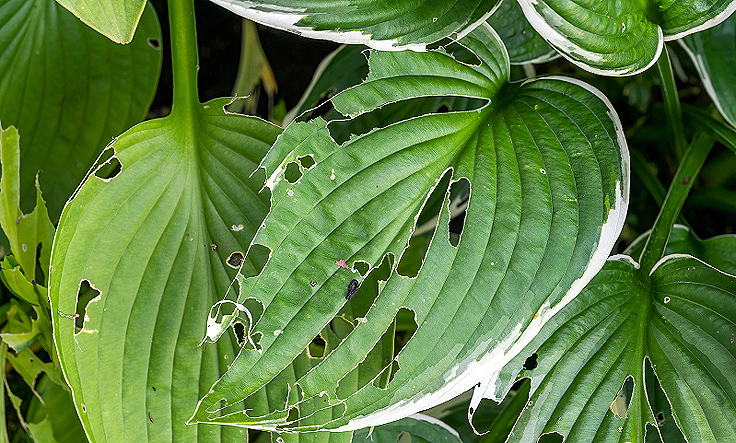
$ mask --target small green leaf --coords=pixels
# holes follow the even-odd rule
[[[49,0],[5,0],[0,3],[3,31],[0,36],[0,118],[4,125],[15,125],[22,138],[20,177],[21,208],[28,208],[35,196],[34,178],[40,170],[41,187],[48,202],[50,217],[56,222],[64,204],[72,194],[104,147],[115,137],[144,118],[155,93],[162,59],[161,32],[155,12],[150,5],[141,18],[141,26],[131,44],[120,45],[110,41],[85,25],[56,2]],[[122,6],[125,2],[117,0],[110,3]],[[89,7],[81,2],[72,2],[80,7]],[[91,1],[89,5],[101,5],[99,1]]]
[[[147,4],[147,0],[55,0],[70,11],[88,26],[117,43],[129,43],[133,38],[137,26]]]

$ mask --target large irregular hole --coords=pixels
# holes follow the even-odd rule
[[[611,404],[611,411],[619,417],[625,418],[630,404],[633,392],[634,381],[632,376],[628,376]]]
[[[86,315],[86,308],[90,301],[100,296],[101,292],[92,286],[88,280],[84,279],[80,282],[77,297],[76,311],[74,315],[75,325],[80,331],[83,328]]]
[[[447,171],[441,178],[430,193],[425,202],[417,218],[413,235],[409,242],[409,246],[403,251],[397,267],[397,272],[401,275],[411,277],[416,277],[426,256],[432,235],[438,223],[439,211],[441,210],[451,177],[451,171]]]
[[[461,237],[464,226],[464,222],[470,194],[470,183],[466,178],[462,178],[451,185],[450,194],[451,200],[449,209],[450,213],[449,229],[450,235],[450,242],[453,247],[457,247]]]
[[[160,43],[158,39],[152,38],[148,38],[147,41],[148,45],[152,48],[156,50],[160,49]]]
[[[299,157],[298,158],[298,159],[303,169],[309,169],[313,167],[316,163],[313,157],[313,155],[309,154],[311,155],[307,155]]]
[[[514,383],[508,394],[504,398],[500,404],[489,399],[483,398],[479,404],[476,410],[472,412],[472,425],[476,432],[483,434],[493,428],[495,435],[504,436],[508,435],[521,412],[524,407],[518,407],[514,414],[510,414],[513,410],[514,405],[524,405],[528,403],[531,384],[529,378],[523,378]],[[504,414],[498,414],[505,411],[509,411]]]
[[[534,353],[526,359],[523,365],[523,369],[526,370],[531,370],[535,369],[538,365],[537,359],[538,359],[538,353]]]
[[[111,180],[117,176],[122,170],[122,164],[115,155],[114,151],[110,146],[104,150],[98,161],[98,166],[95,168],[94,175],[106,182]]]
[[[232,324],[232,328],[236,338],[237,342],[241,347],[245,344],[246,340],[246,326],[242,322],[238,320]]]
[[[285,180],[292,184],[296,183],[302,176],[302,173],[297,162],[288,162],[284,175]]]
[[[324,357],[326,347],[326,343],[324,339],[318,334],[312,341],[309,345],[308,350],[308,355],[313,358],[320,358]]]

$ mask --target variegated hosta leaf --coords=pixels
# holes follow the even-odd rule
[[[670,403],[675,421],[689,442],[715,442],[736,441],[736,344],[736,276],[721,271],[690,255],[669,255],[662,259],[649,275],[640,271],[637,264],[628,256],[612,257],[584,291],[543,327],[541,332],[515,360],[516,368],[511,365],[501,374],[495,395],[502,395],[513,380],[525,356],[533,355],[539,365],[520,374],[532,379],[532,395],[510,438],[509,442],[536,442],[541,433],[558,432],[568,441],[644,442],[646,423],[650,432],[657,432],[658,411],[652,411],[646,398],[645,365],[651,364],[658,382]],[[629,376],[634,382],[629,404],[614,412],[613,401]]]
[[[426,49],[426,45],[452,35],[463,36],[488,17],[500,0],[467,0],[450,2],[443,0],[322,0],[314,1],[292,0],[211,0],[215,3],[241,16],[265,25],[290,31],[306,37],[326,39],[341,43],[364,44],[372,48],[384,50],[412,49],[422,51]]]
[[[262,162],[272,194],[272,208],[253,240],[271,251],[269,260],[259,276],[238,279],[238,322],[213,308],[208,337],[215,338],[240,323],[244,346],[226,373],[203,398],[189,422],[232,423],[265,429],[298,430],[322,428],[349,430],[394,421],[449,399],[478,384],[483,390],[495,386],[499,370],[532,340],[549,318],[572,300],[603,265],[623,225],[628,201],[628,152],[617,115],[600,92],[572,79],[550,78],[519,84],[508,84],[509,58],[500,40],[490,27],[483,24],[460,42],[476,54],[480,64],[463,64],[442,50],[426,52],[373,52],[370,56],[370,72],[365,82],[332,98],[337,111],[354,117],[392,102],[415,97],[443,95],[486,99],[482,108],[413,117],[353,138],[339,146],[330,137],[330,127],[322,119],[293,124],[283,133]],[[416,276],[399,274],[401,255],[409,242],[418,212],[433,189],[445,196],[438,223],[421,268]],[[349,332],[304,375],[282,376],[317,336],[347,320]],[[408,312],[418,326],[408,342],[378,367],[365,366],[366,358],[384,347],[381,338]],[[470,197],[459,242],[452,239],[449,230],[448,195],[460,180],[470,182]],[[346,301],[355,280],[365,285],[367,265],[378,266],[386,256],[394,261],[390,276],[378,285],[377,297],[367,290]],[[266,390],[283,393],[269,401],[267,411],[242,408]],[[449,173],[453,181],[439,179]]]
[[[726,121],[736,128],[736,93],[733,79],[736,73],[734,67],[736,63],[736,17],[732,16],[721,24],[705,31],[688,36],[680,41],[692,60],[709,95]]]
[[[224,294],[237,271],[225,262],[231,254],[243,254],[267,211],[267,196],[258,194],[263,176],[249,177],[281,129],[260,119],[223,112],[228,100],[219,99],[157,120],[147,121],[127,131],[108,147],[114,152],[108,163],[119,163],[121,170],[103,175],[105,164],[99,166],[85,181],[62,214],[53,247],[49,290],[52,306],[55,339],[65,377],[73,391],[75,404],[90,440],[97,442],[195,441],[200,442],[244,441],[244,429],[184,425],[195,403],[233,360],[235,343],[223,339],[217,346],[197,347],[206,328],[201,320],[220,294]],[[256,273],[266,258],[251,254],[242,271]]]
[[[734,0],[673,1],[651,0],[625,0],[610,2],[591,0],[573,2],[566,0],[518,0],[529,22],[548,42],[564,56],[584,69],[601,75],[633,75],[650,67],[658,59],[664,41],[678,39],[684,36],[716,25],[726,19],[736,8]]]

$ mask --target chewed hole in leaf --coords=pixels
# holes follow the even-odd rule
[[[45,277],[43,269],[44,268],[41,264],[40,260],[41,256],[41,252],[43,247],[43,243],[38,243],[36,250],[36,265],[34,275],[34,281],[40,285],[45,286]],[[48,245],[49,250],[52,245]]]
[[[298,159],[303,169],[309,169],[313,167],[316,163],[312,154],[298,157]]]
[[[523,365],[523,369],[526,370],[531,370],[535,369],[538,365],[537,359],[538,359],[538,353],[534,353],[526,359]]]
[[[450,208],[449,206],[450,214],[449,228],[450,236],[450,244],[454,247],[458,246],[462,234],[469,198],[469,194],[470,186],[469,181],[465,178],[463,178],[452,184],[450,193],[451,197]]]
[[[114,150],[111,148],[107,148],[101,156],[99,166],[95,169],[94,174],[96,177],[108,182],[117,176],[122,170],[122,164],[114,154]]]
[[[240,346],[244,345],[246,341],[246,332],[245,325],[240,321],[236,321],[232,324],[232,328],[236,338],[237,342]]]
[[[380,389],[387,389],[391,382],[394,378],[399,369],[399,365],[396,360],[392,360],[390,364],[384,368],[377,378],[373,379],[373,386]]]
[[[302,173],[297,162],[292,161],[288,163],[284,175],[285,180],[292,184],[297,182],[302,176]]]
[[[418,328],[416,321],[414,312],[410,309],[402,307],[398,312],[395,318],[396,326],[396,331],[394,357],[398,354],[401,350],[410,340]]]
[[[634,383],[633,377],[629,376],[624,382],[621,388],[614,399],[611,405],[611,411],[619,417],[625,418],[631,401],[633,391]]]
[[[100,296],[101,292],[92,286],[88,280],[84,279],[80,283],[77,296],[77,300],[75,316],[75,326],[80,330],[84,327],[84,323],[86,320],[86,310],[89,303]]]
[[[231,253],[229,257],[226,259],[226,263],[231,267],[236,269],[240,268],[244,260],[244,256],[242,252],[238,251],[234,251],[236,252]]]
[[[552,433],[544,434],[539,438],[538,442],[541,443],[563,443],[564,439],[564,437],[560,434],[556,432],[550,432]]]
[[[451,171],[447,170],[438,182],[428,196],[419,214],[416,219],[414,232],[408,246],[403,252],[397,267],[397,272],[401,275],[409,277],[416,277],[426,256],[432,234],[437,226],[440,210],[442,210],[443,204],[451,178]]]
[[[147,41],[148,45],[152,48],[156,50],[159,50],[160,48],[160,43],[158,39],[152,38],[148,38]]]
[[[444,112],[474,110],[479,109],[487,104],[487,100],[455,96],[448,96],[436,97],[430,96],[401,100],[397,102],[385,104],[381,107],[357,116],[350,120],[334,120],[329,123],[328,128],[332,137],[338,144],[342,144],[353,137],[366,134],[378,126],[385,127],[401,121],[424,115],[435,113],[440,109]]]
[[[324,357],[325,352],[326,344],[323,338],[318,335],[312,341],[309,345],[308,350],[308,355],[313,358],[320,358]]]
[[[310,111],[305,112],[303,116],[298,119],[301,121],[309,121],[319,117],[324,117],[328,115],[334,108],[333,104],[330,98],[334,93],[334,89],[332,89],[322,94],[317,103]]]
[[[657,412],[656,417],[657,425],[661,427],[662,426],[665,424],[665,415],[662,411],[658,411],[660,412]]]

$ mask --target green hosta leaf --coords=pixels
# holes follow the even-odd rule
[[[348,2],[337,0],[304,1],[296,0],[211,0],[215,3],[241,16],[262,24],[291,31],[306,37],[326,39],[342,43],[363,44],[376,49],[389,50],[411,49],[425,50],[427,44],[451,35],[465,35],[487,17],[500,0],[470,0],[451,2],[440,0],[426,0],[418,2],[411,0],[352,0]]]
[[[88,26],[117,43],[127,43],[132,40],[137,26],[147,4],[147,0],[55,0],[70,11]]]
[[[233,360],[235,341],[223,340],[216,346],[198,347],[205,330],[203,319],[212,303],[225,293],[236,272],[226,261],[231,254],[244,253],[268,208],[268,196],[258,193],[263,183],[262,173],[248,178],[281,129],[257,118],[224,113],[227,100],[220,99],[162,119],[148,121],[129,130],[109,146],[114,154],[107,163],[121,163],[118,175],[97,177],[106,166],[101,165],[88,177],[63,212],[55,240],[50,286],[55,338],[65,376],[74,394],[75,406],[92,441],[119,441],[121,434],[129,441],[243,441],[245,429],[184,425],[194,405]],[[266,259],[253,253],[243,265],[243,272],[253,274]],[[92,296],[76,298],[87,287]]]
[[[405,433],[411,437],[410,442],[431,443],[462,443],[456,431],[438,419],[421,414],[417,414],[397,421],[372,428],[366,428],[356,432],[353,442],[358,443],[368,442],[379,443],[394,443],[398,441],[400,436]]]
[[[40,181],[49,205],[49,211],[53,221],[57,220],[64,204],[79,184],[102,149],[111,139],[144,118],[155,93],[161,62],[161,31],[153,8],[149,6],[142,18],[140,29],[131,43],[125,46],[113,43],[83,24],[56,2],[49,0],[1,0],[0,5],[0,92],[0,118],[4,125],[16,125],[22,137],[20,193],[25,203],[35,198],[34,177],[41,169]]]
[[[555,50],[539,35],[525,18],[519,4],[514,0],[504,0],[487,21],[499,34],[509,53],[510,62],[514,64],[546,62],[559,56]]]
[[[272,194],[272,208],[252,242],[269,248],[271,257],[259,276],[238,279],[237,314],[243,324],[243,347],[229,369],[202,399],[190,422],[229,423],[277,430],[358,429],[396,420],[450,399],[478,384],[481,392],[495,385],[496,376],[554,314],[570,302],[603,265],[622,227],[628,200],[628,153],[616,114],[600,92],[573,79],[551,78],[518,84],[508,84],[509,58],[500,40],[489,26],[482,25],[460,42],[480,58],[480,64],[461,63],[443,50],[426,52],[373,52],[370,56],[370,72],[365,82],[332,98],[337,111],[353,117],[398,100],[441,95],[486,100],[479,109],[416,116],[337,144],[330,136],[331,125],[320,119],[289,125],[262,162]],[[434,234],[417,277],[400,275],[396,269],[411,236],[417,214],[432,191],[445,195]],[[351,330],[319,363],[291,384],[281,377],[317,336],[336,320],[352,322]],[[418,327],[378,369],[364,364],[365,358],[383,347],[382,338],[407,312]],[[448,199],[459,180],[470,183],[470,197],[460,240],[450,243]],[[388,280],[379,283],[377,296],[359,292],[348,302],[352,280],[364,283],[366,268],[378,266],[387,256],[394,259]],[[236,318],[217,311],[224,303],[213,309],[207,336],[215,340]],[[265,388],[283,392],[264,412],[242,408]],[[365,313],[352,307],[365,306]]]
[[[736,276],[722,272],[691,256],[670,254],[660,261],[650,275],[643,274],[628,256],[612,257],[583,292],[550,321],[520,356],[535,354],[539,366],[520,374],[532,378],[532,396],[513,433],[512,442],[535,442],[541,433],[558,432],[570,441],[644,441],[645,424],[656,426],[657,420],[647,401],[644,371],[647,360],[652,366],[657,380],[672,407],[674,419],[688,441],[733,441],[736,437],[736,390],[732,381],[736,378],[736,347],[733,342],[736,332]],[[612,401],[628,377],[633,378],[633,391],[625,419],[611,410]],[[514,370],[501,375],[502,385],[512,381]],[[517,357],[518,369],[522,361]]]
[[[698,33],[690,35],[679,41],[693,61],[708,93],[722,115],[732,126],[736,126],[736,92],[734,88],[734,67],[736,63],[736,17],[732,16],[719,25]]]
[[[584,69],[603,75],[633,75],[650,67],[658,59],[664,40],[674,40],[684,36],[716,25],[726,19],[736,8],[736,2],[729,0],[686,1],[626,0],[614,2],[601,2],[597,1],[573,2],[565,0],[518,0],[525,15],[534,28],[556,49],[564,56]]]

